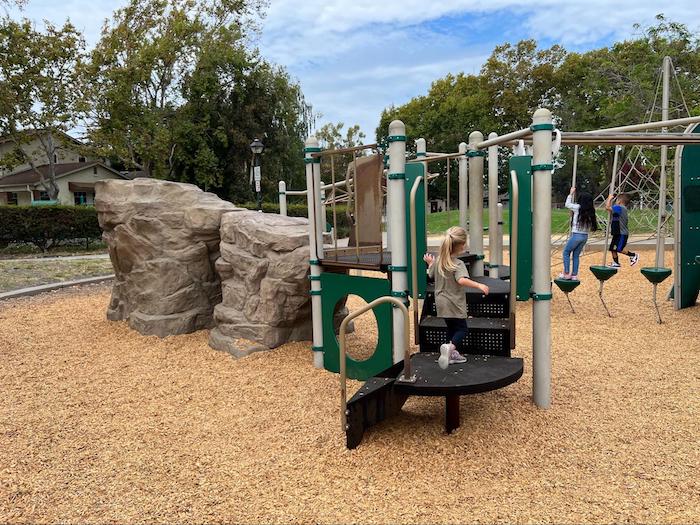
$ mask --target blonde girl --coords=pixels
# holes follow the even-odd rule
[[[448,343],[441,345],[438,362],[441,368],[446,369],[449,364],[462,363],[467,360],[456,350],[466,336],[468,329],[466,320],[467,316],[466,296],[463,287],[468,287],[478,289],[486,296],[489,292],[489,288],[485,285],[470,279],[465,264],[456,257],[463,252],[466,245],[467,235],[464,229],[460,227],[451,227],[446,232],[437,259],[431,254],[424,254],[424,260],[428,265],[429,276],[435,279],[435,300],[438,317],[444,318],[447,328]]]

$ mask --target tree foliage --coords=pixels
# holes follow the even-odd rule
[[[67,21],[61,28],[48,23],[43,31],[36,29],[29,20],[14,21],[4,17],[0,22],[0,115],[0,135],[14,143],[14,149],[0,161],[5,166],[27,163],[38,175],[42,185],[52,199],[56,198],[58,190],[55,180],[54,157],[61,145],[58,135],[67,132],[78,124],[86,108],[84,67],[85,61],[85,45],[81,34]],[[28,151],[27,146],[36,137],[39,141],[41,156],[49,166],[48,176],[43,176],[34,159],[34,152]]]
[[[659,15],[655,25],[644,28],[636,26],[636,37],[606,47],[582,53],[568,52],[559,45],[541,50],[533,39],[497,46],[478,75],[452,74],[433,82],[427,95],[417,97],[399,107],[391,107],[383,112],[377,132],[378,139],[385,138],[390,120],[398,118],[405,122],[408,136],[427,138],[430,151],[456,151],[460,141],[468,141],[468,130],[482,130],[485,135],[491,132],[502,134],[529,126],[534,111],[540,106],[552,109],[559,128],[567,130],[586,130],[641,122],[649,119],[648,109],[653,105],[662,59],[667,55],[672,57],[680,86],[691,114],[700,114],[700,40],[683,24],[667,20],[663,15]],[[579,178],[583,187],[591,191],[598,191],[609,179],[613,154],[613,148],[591,147],[582,151],[579,161]],[[571,174],[572,154],[569,150],[564,169],[557,171],[553,186],[561,199],[566,194]],[[444,176],[430,184],[440,193],[444,192]],[[445,172],[445,165],[436,163],[430,170]]]

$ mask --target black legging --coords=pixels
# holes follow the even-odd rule
[[[447,332],[448,340],[458,348],[468,332],[468,328],[466,320],[463,318],[444,318],[447,326]]]

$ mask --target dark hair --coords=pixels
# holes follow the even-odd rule
[[[630,195],[625,193],[624,193],[617,195],[617,199],[622,203],[622,205],[626,206],[630,203],[631,199]]]
[[[578,203],[580,206],[578,216],[578,228],[587,229],[591,231],[598,231],[598,226],[597,219],[592,195],[584,192],[578,196]]]

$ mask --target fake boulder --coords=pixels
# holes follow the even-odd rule
[[[228,212],[232,215],[244,212],[213,194],[207,193],[193,185],[150,179],[137,179],[132,181],[108,180],[97,182],[95,204],[99,221],[115,273],[115,277],[107,317],[111,320],[128,320],[129,326],[143,334],[162,337],[186,333],[213,326],[213,309],[221,300],[221,284],[214,265],[219,256],[219,234],[222,215]]]
[[[224,214],[221,221],[221,256],[216,262],[216,268],[222,283],[223,301],[215,307],[214,316],[217,325],[210,333],[210,346],[216,349],[227,351],[238,357],[246,355],[253,351],[274,348],[289,341],[311,340],[311,308],[308,277],[308,220],[249,211]],[[244,340],[258,343],[252,346]]]

